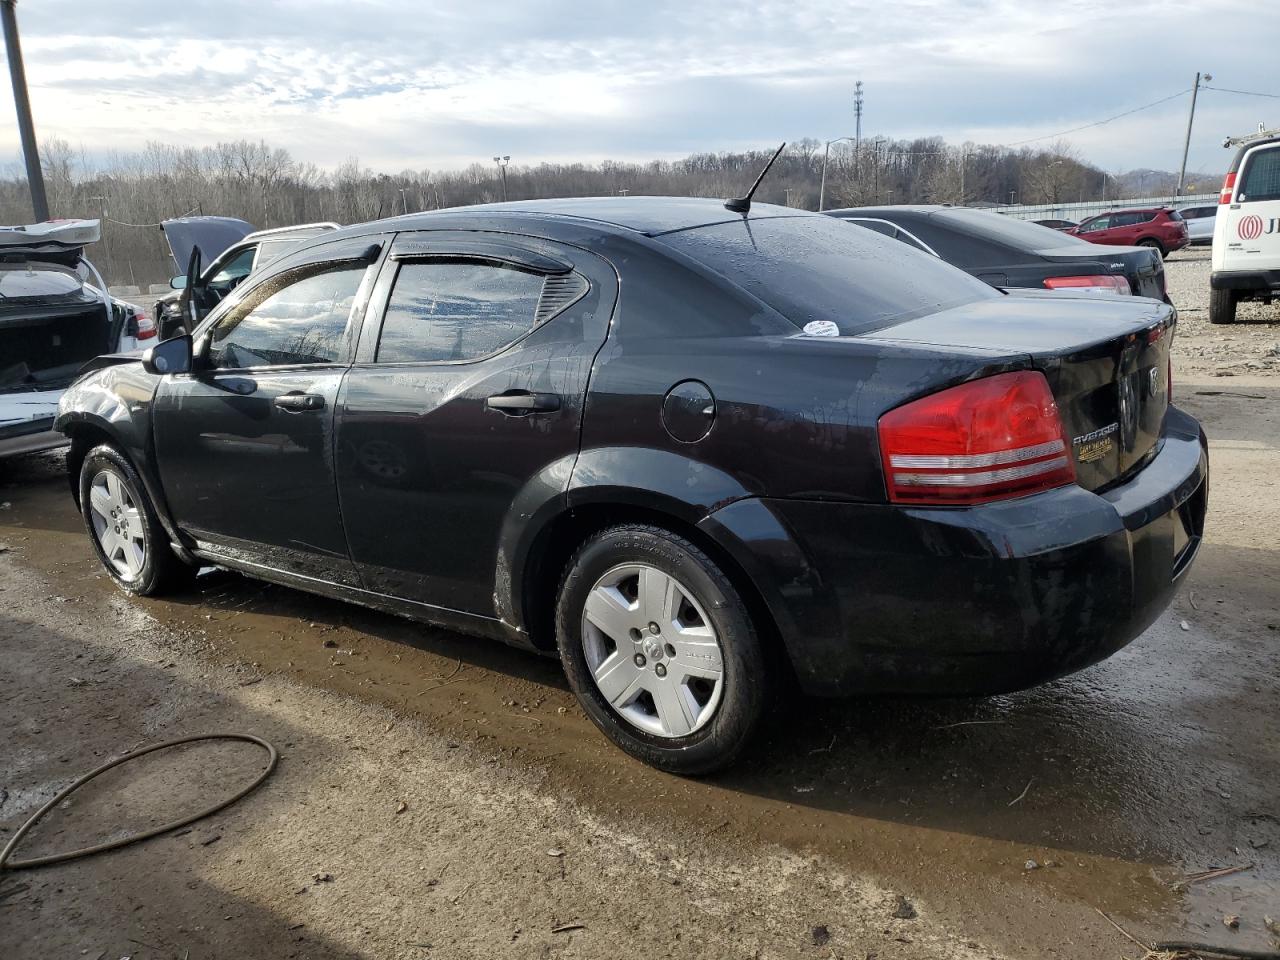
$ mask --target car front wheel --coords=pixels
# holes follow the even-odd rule
[[[89,451],[82,464],[79,481],[81,511],[92,543],[103,567],[116,583],[128,592],[140,595],[156,594],[190,581],[196,571],[177,557],[169,546],[169,541],[139,476],[129,460],[110,444],[102,444]]]
[[[557,614],[557,634],[560,654],[570,685],[593,722],[622,749],[642,761],[669,772],[692,775],[705,774],[729,765],[748,743],[764,711],[768,682],[766,662],[760,638],[742,599],[725,572],[695,544],[663,528],[645,525],[620,525],[590,537],[573,558],[561,586]]]

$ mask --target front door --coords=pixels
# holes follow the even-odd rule
[[[498,559],[505,528],[524,523],[523,503],[542,503],[564,489],[577,454],[583,406],[591,364],[606,335],[617,292],[613,271],[594,255],[541,240],[493,234],[406,233],[398,236],[374,292],[356,362],[342,387],[338,416],[340,498],[351,552],[366,589],[487,618],[504,613],[494,605],[505,586]]]
[[[335,401],[351,355],[353,333],[374,274],[369,238],[314,247],[311,255],[255,283],[215,313],[198,334],[196,371],[163,378],[155,402],[156,457],[165,493],[178,526],[210,552],[311,577],[352,585],[357,581],[347,551],[338,508],[333,465]]]

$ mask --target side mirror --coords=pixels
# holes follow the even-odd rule
[[[162,375],[191,372],[193,356],[192,339],[189,335],[182,335],[162,342],[147,350],[142,356],[142,364],[145,371],[154,375]]]
[[[182,290],[186,288],[187,282],[187,277],[184,275],[178,275],[169,279],[169,286],[175,290]]]

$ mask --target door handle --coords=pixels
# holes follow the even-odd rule
[[[524,391],[512,391],[488,397],[486,401],[486,407],[500,412],[507,416],[521,416],[535,413],[556,411],[562,406],[559,395]]]
[[[274,400],[275,406],[288,412],[298,412],[323,409],[325,402],[323,395],[313,394],[290,393],[278,396]]]

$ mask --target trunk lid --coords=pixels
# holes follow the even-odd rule
[[[1059,407],[1080,486],[1090,490],[1102,489],[1140,468],[1155,451],[1169,403],[1169,354],[1177,315],[1169,306],[1148,300],[1090,295],[1077,298],[1061,294],[1051,297],[1008,297],[993,301],[981,301],[880,329],[868,336],[879,340],[930,345],[1004,350],[1028,355],[1031,366],[1045,374]]]
[[[1127,280],[1134,295],[1167,301],[1167,295],[1163,260],[1158,251],[1152,248],[1142,247],[1094,245],[1094,249],[1081,251],[1078,245],[1040,252],[1045,260],[1052,263],[1071,264],[1087,261],[1091,263],[1100,263],[1107,274],[1123,275]]]

